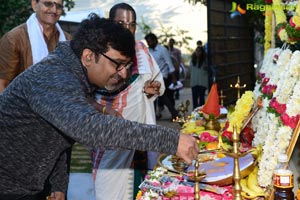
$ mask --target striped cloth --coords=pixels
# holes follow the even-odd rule
[[[154,77],[159,72],[159,68],[154,60],[148,51],[147,47],[141,42],[136,42],[136,60],[137,64],[133,68],[132,74],[138,74],[137,78],[124,90],[115,96],[109,96],[97,95],[96,98],[97,102],[104,105],[108,108],[112,108],[122,114],[124,118],[132,121],[136,121],[141,123],[154,124],[156,123],[155,117],[154,104],[155,97],[148,99],[143,92],[144,83]],[[131,150],[126,150],[120,149],[116,150],[98,149],[92,151],[93,176],[95,183],[95,192],[97,200],[105,200],[109,199],[120,200],[133,200],[134,171],[131,167],[130,169],[135,151]],[[163,94],[165,88],[162,75],[161,74],[155,79],[161,82],[160,94]],[[150,158],[148,159],[157,161],[156,160],[155,156],[154,159]]]

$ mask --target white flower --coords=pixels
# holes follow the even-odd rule
[[[299,51],[295,51],[292,55],[290,60],[287,64],[287,67],[282,76],[278,82],[276,91],[274,92],[274,96],[277,100],[278,102],[282,104],[286,104],[289,98],[292,94],[293,93],[293,89],[296,83],[299,79],[300,71],[300,53]]]
[[[156,198],[156,200],[162,200],[162,197],[158,194],[152,191],[153,190],[148,190],[148,191],[144,193],[142,198],[140,199],[145,200],[154,200],[152,199]]]
[[[299,94],[300,88],[300,82],[299,80],[297,85],[296,83],[296,87],[295,87],[293,95],[292,95],[287,104],[287,108],[286,113],[290,116],[294,116],[300,113],[300,92]]]
[[[287,67],[286,63],[288,63],[290,59],[292,54],[291,50],[287,49],[279,52],[280,53],[277,62],[278,63],[270,68],[274,69],[270,71],[270,79],[268,84],[277,85],[277,84]]]
[[[263,154],[259,164],[258,181],[260,186],[268,187],[272,182],[272,175],[277,163],[277,157],[279,153],[285,153],[290,142],[293,131],[289,126],[280,126],[280,118],[275,115],[276,114],[266,112],[270,102],[266,97],[263,101],[263,106],[259,112],[252,118],[252,127],[255,132],[255,136],[253,140],[253,146],[258,146],[260,143],[263,147]],[[265,57],[263,72],[267,74],[270,79],[268,84],[273,84],[277,85],[277,88],[273,95],[279,103],[286,104],[287,108],[286,112],[290,116],[294,116],[300,113],[300,54],[299,50],[293,53],[293,54],[288,50],[281,51],[277,49],[267,51],[269,55],[275,52],[280,54],[277,64],[277,67],[269,63],[274,59],[269,56]],[[259,95],[259,91],[256,91],[255,95]],[[259,90],[257,85],[255,90]]]

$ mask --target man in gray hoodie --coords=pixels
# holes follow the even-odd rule
[[[59,43],[57,48],[45,58],[18,76],[13,81],[0,96],[0,200],[13,199],[40,199],[39,193],[43,188],[46,179],[51,174],[50,182],[52,186],[52,191],[66,193],[68,178],[66,171],[66,157],[64,150],[71,146],[75,141],[87,146],[112,148],[119,148],[143,150],[149,150],[171,154],[175,154],[185,160],[189,164],[197,157],[198,149],[197,143],[193,137],[183,134],[176,130],[154,125],[141,124],[108,115],[103,115],[106,111],[105,107],[101,108],[101,112],[94,107],[89,99],[97,88],[117,88],[124,82],[130,69],[135,53],[135,42],[132,34],[121,26],[105,19],[101,19],[96,15],[91,15],[89,19],[83,20],[72,41]],[[57,199],[54,192],[50,199]]]

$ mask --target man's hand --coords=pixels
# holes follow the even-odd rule
[[[62,192],[52,192],[50,196],[47,197],[47,200],[65,200],[65,194]]]
[[[181,133],[180,132],[178,147],[176,155],[181,158],[185,160],[189,165],[192,164],[192,161],[197,158],[199,150],[199,148],[198,146],[195,138],[189,135],[188,135]]]
[[[148,97],[150,97],[154,95],[158,95],[160,94],[160,90],[161,84],[159,81],[151,81],[149,80],[145,82],[144,87],[144,93],[147,94]]]

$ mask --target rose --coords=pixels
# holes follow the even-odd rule
[[[277,113],[279,113],[281,115],[286,112],[286,104],[281,104],[275,99],[277,98],[272,98],[270,102],[270,107],[275,109]]]
[[[287,116],[289,115],[285,113],[280,116],[282,117],[280,117],[284,125],[288,126],[293,129],[295,129],[300,117],[299,114],[295,116],[289,117],[291,116]]]
[[[258,82],[261,82],[264,77],[265,77],[265,73],[258,72],[258,79],[257,77]]]
[[[225,130],[222,134],[222,137],[228,140],[228,141],[232,141],[232,137],[233,133],[229,131]]]
[[[201,138],[199,138],[201,142],[211,142],[216,141],[216,138],[212,136],[211,136],[209,132],[203,132],[200,137]]]
[[[291,26],[292,27],[298,29],[300,28],[300,17],[298,16],[294,16],[290,18],[289,22]]]

